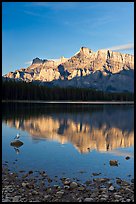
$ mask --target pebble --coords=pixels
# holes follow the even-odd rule
[[[85,197],[84,202],[93,202],[93,198],[86,198]]]
[[[115,188],[112,186],[110,186],[108,190],[110,191],[114,191]]]
[[[66,185],[65,184],[64,189],[70,189],[70,186]]]
[[[2,202],[12,202],[8,199],[3,199]]]
[[[48,188],[47,191],[48,192],[50,193],[52,190],[51,188]]]
[[[131,199],[127,199],[126,202],[131,202]]]
[[[116,179],[116,183],[119,184],[121,184],[122,180],[120,179]]]
[[[134,183],[134,179],[131,179],[131,183]]]
[[[27,173],[32,174],[34,172],[31,170]]]
[[[41,179],[41,174],[36,178],[33,173],[32,178],[28,177],[23,179],[19,177],[15,179],[14,177],[9,174],[11,173],[7,171],[5,172],[3,168],[2,173],[2,202],[66,202],[122,202],[134,202],[134,179],[131,179],[130,183],[125,181],[118,178],[115,179],[116,183],[119,181],[119,187],[115,189],[114,185],[112,184],[110,179],[106,178],[100,178],[92,179],[82,184],[80,180],[76,181],[73,179],[66,178],[61,179],[62,183],[58,177],[58,185],[50,184],[47,179],[43,182],[43,176]],[[44,186],[40,184],[45,183]],[[11,174],[14,175],[15,173]]]
[[[100,201],[106,201],[106,198],[100,198]]]
[[[65,186],[66,185],[69,185],[70,183],[71,182],[67,180],[63,182]]]
[[[46,200],[51,196],[49,195],[45,195],[44,198]]]
[[[97,176],[101,174],[102,173],[92,173],[93,176]]]
[[[121,199],[122,197],[122,196],[115,194],[115,198],[117,199]]]
[[[82,173],[84,173],[86,172],[82,170],[78,173],[84,174]]]
[[[82,186],[78,188],[79,191],[83,191],[85,188]]]
[[[24,182],[22,184],[23,187],[26,187],[27,184]]]
[[[79,185],[75,182],[71,182],[73,183],[70,183],[70,188],[75,188]]]
[[[64,193],[64,191],[59,191],[55,194],[58,196],[62,196]]]
[[[32,193],[34,195],[38,195],[39,193],[38,192],[34,190]]]
[[[13,197],[12,203],[13,202],[19,202],[19,201],[21,197],[22,196],[17,196]]]
[[[96,178],[94,179],[93,180],[93,181],[100,182],[105,182],[110,180],[107,178]]]
[[[109,196],[105,194],[104,194],[101,196],[107,199]]]

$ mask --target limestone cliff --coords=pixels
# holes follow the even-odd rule
[[[44,60],[37,58],[33,59],[32,64],[26,69],[22,68],[13,72],[7,73],[4,77],[31,82],[38,81],[43,84],[46,82],[52,82],[52,85],[63,86],[83,87],[88,88],[94,88],[99,90],[108,91],[114,91],[121,92],[125,91],[134,92],[134,56],[129,54],[123,54],[118,52],[114,52],[109,50],[98,50],[97,52],[93,52],[90,48],[81,47],[79,51],[75,55],[70,58],[65,58],[63,57],[56,61],[44,59]]]

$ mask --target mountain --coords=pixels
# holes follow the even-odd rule
[[[99,50],[96,52],[94,52],[90,49],[85,47],[81,47],[79,51],[75,55],[70,58],[66,58],[62,57],[58,60],[50,60],[44,59],[44,60],[37,58],[33,59],[32,64],[28,67],[19,69],[14,72],[10,72],[2,77],[7,78],[18,80],[22,80],[28,82],[36,82],[42,85],[47,85],[47,81],[50,86],[70,87],[91,88],[98,90],[113,92],[134,92],[134,55],[127,54],[123,54],[118,52],[114,52],[109,50]]]

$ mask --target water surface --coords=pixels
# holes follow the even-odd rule
[[[129,180],[134,177],[134,105],[96,105],[92,104],[88,105],[74,104],[47,104],[3,103],[2,124],[2,163],[8,162],[9,168],[17,172],[24,169],[25,171],[32,170],[39,171],[44,170],[52,179],[56,176],[61,177],[77,178],[84,182],[85,181],[93,178],[92,173],[101,173],[98,177],[108,177],[112,179],[119,177],[123,179]],[[25,144],[19,148],[15,148],[9,145],[11,141],[13,141],[17,133],[21,134],[20,140]],[[109,165],[109,160],[114,159],[119,161],[119,165],[114,167]],[[124,159],[127,155],[131,158],[128,160]]]

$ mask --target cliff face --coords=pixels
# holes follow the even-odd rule
[[[104,71],[108,71],[112,73],[117,73],[123,70],[124,69],[128,70],[129,69],[134,69],[134,56],[132,55],[126,54],[122,54],[120,53],[107,50],[100,50],[96,52],[94,52],[91,50],[87,48],[82,47],[78,53],[67,61],[67,62],[63,64],[64,67],[69,70],[74,69],[76,68],[81,69],[85,72],[83,73],[84,77],[86,75],[85,73],[86,69],[90,71],[98,71],[96,70]]]
[[[37,58],[33,59],[32,64],[28,68],[24,69],[16,70],[15,72],[11,72],[5,75],[4,77],[17,79],[22,80],[29,82],[34,81],[38,81],[41,83],[48,82],[52,82],[52,85],[63,86],[68,86],[93,88],[105,91],[127,91],[134,92],[134,56],[129,54],[122,54],[118,52],[114,52],[109,50],[101,50],[94,52],[88,48],[82,47],[74,56],[68,59],[63,57],[58,61],[48,60],[44,60]]]

